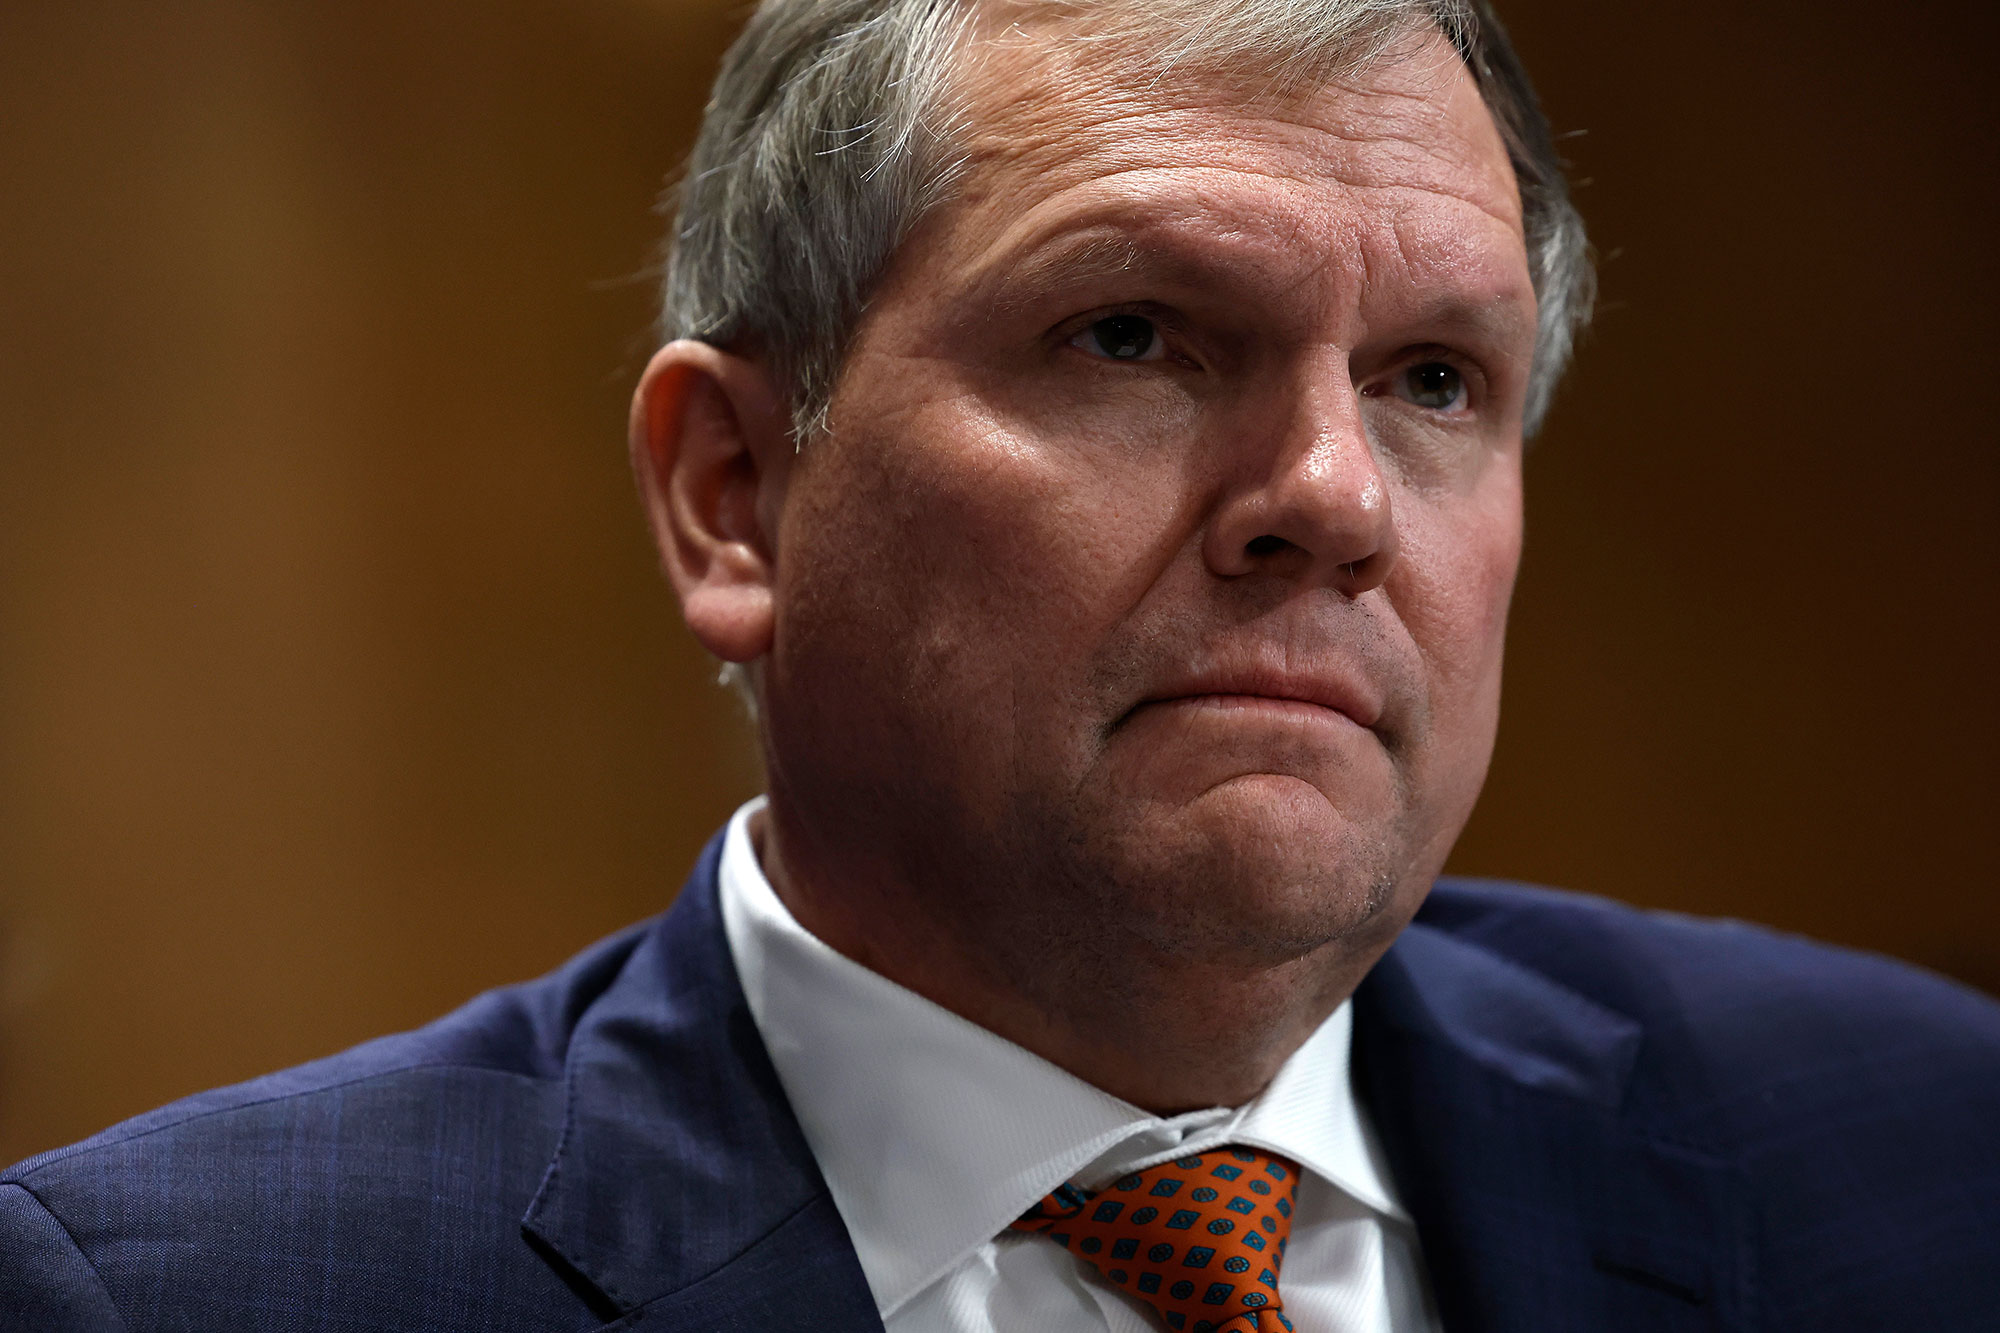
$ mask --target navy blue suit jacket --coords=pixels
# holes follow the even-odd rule
[[[1601,901],[1500,884],[1445,881],[1356,995],[1355,1075],[1413,1216],[1448,1329],[1642,1333],[1647,1330],[1967,1330],[2000,1328],[2000,1006],[1930,975],[1739,925],[1644,914]],[[857,1333],[881,1328],[854,1253],[748,1014],[720,928],[713,844],[670,913],[603,942],[545,979],[490,993],[426,1028],[161,1109],[0,1175],[0,1327],[9,1330],[651,1330]]]

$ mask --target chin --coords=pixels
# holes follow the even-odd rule
[[[1289,960],[1342,940],[1365,943],[1402,924],[1389,920],[1408,882],[1407,850],[1391,818],[1362,820],[1335,805],[1319,788],[1297,778],[1272,773],[1231,778],[1176,812],[1156,810],[1132,823],[1116,841],[1120,866],[1106,881],[1123,886],[1120,895],[1144,932],[1164,952],[1224,950],[1249,962]]]

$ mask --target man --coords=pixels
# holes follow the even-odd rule
[[[486,996],[429,1028],[168,1108],[12,1170],[0,1185],[0,1321],[17,1328],[1304,1329],[1976,1329],[2000,1306],[2000,1010],[1933,977],[1761,933],[1509,886],[1436,882],[1481,785],[1497,720],[1502,636],[1521,541],[1520,444],[1544,413],[1587,288],[1580,236],[1531,95],[1492,15],[1445,0],[770,0],[727,62],[686,184],[669,273],[668,334],[634,399],[633,458],[665,564],[697,638],[738,672],[758,707],[770,788],[711,845],[674,908],[538,982]]]

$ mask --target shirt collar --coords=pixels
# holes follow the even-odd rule
[[[1265,1090],[1241,1108],[1214,1108],[1162,1119],[1141,1110],[839,954],[795,922],[764,876],[749,838],[748,822],[764,803],[760,796],[737,811],[727,830],[719,871],[724,927],[748,1005],[885,1318],[993,1237],[1056,1185],[1071,1180],[1093,1188],[1130,1171],[1227,1143],[1252,1145],[1286,1156],[1378,1212],[1407,1221],[1391,1189],[1381,1154],[1353,1096],[1349,1074],[1351,1008],[1345,1003],[1289,1058]]]

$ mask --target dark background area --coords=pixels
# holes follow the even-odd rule
[[[57,1144],[163,1100],[420,1022],[481,988],[532,974],[670,899],[703,839],[757,783],[747,727],[683,628],[654,565],[622,457],[624,402],[648,351],[656,193],[683,153],[738,7],[662,0],[501,0],[480,5],[63,2],[0,7],[0,1161]],[[1602,315],[1530,463],[1530,541],[1512,636],[1507,714],[1490,785],[1454,865],[1809,932],[2000,987],[1995,868],[1997,489],[1994,8],[1983,0],[1796,5],[1502,0],[1569,154],[1603,263]]]

